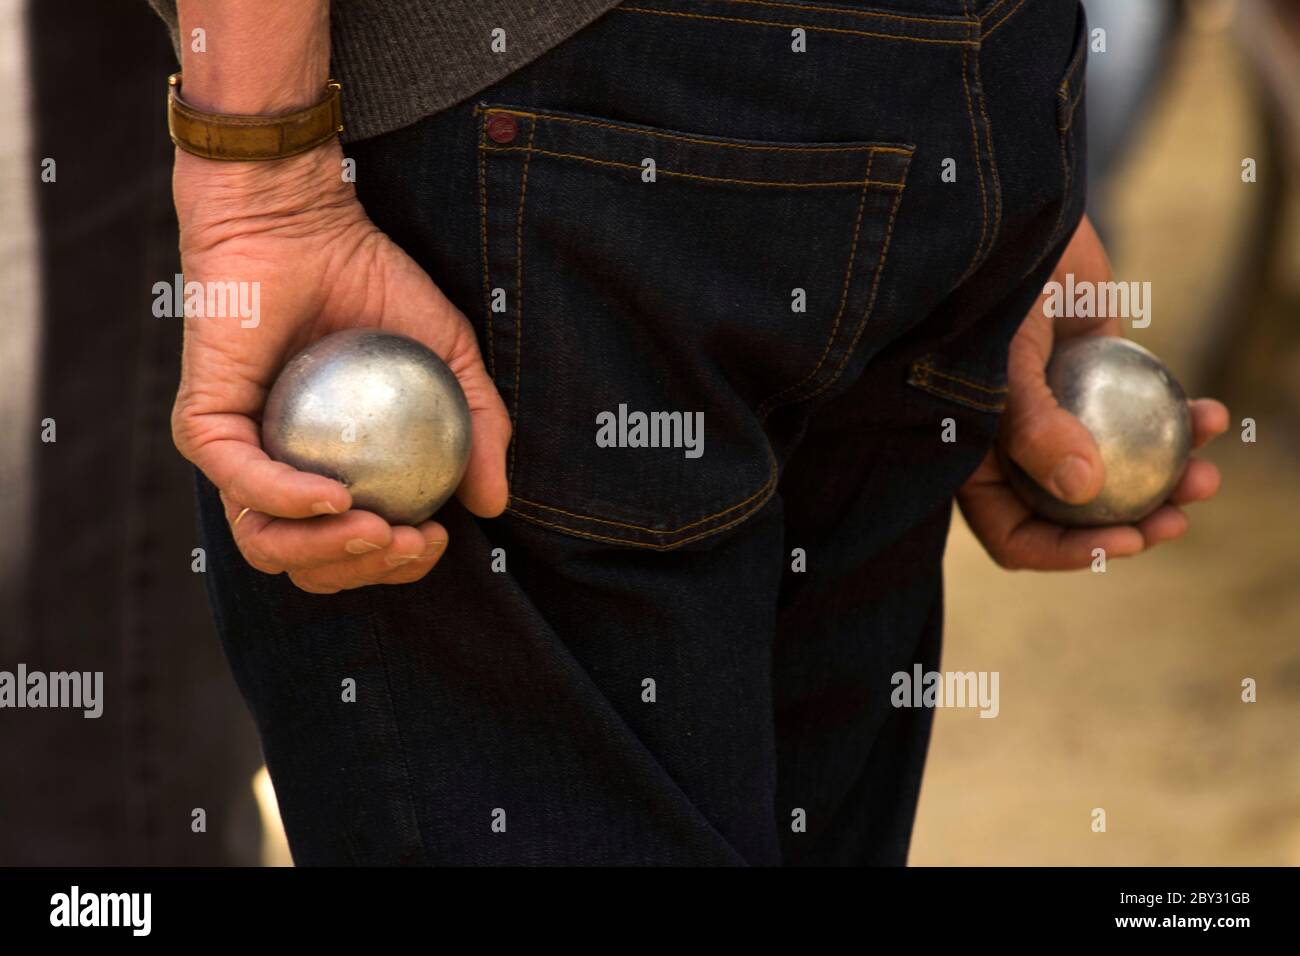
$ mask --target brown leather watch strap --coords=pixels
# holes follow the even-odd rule
[[[327,82],[325,98],[310,108],[275,116],[218,114],[200,111],[185,103],[180,97],[181,73],[169,76],[168,122],[171,139],[182,150],[208,159],[230,161],[263,161],[279,159],[303,153],[325,143],[343,130],[341,111],[340,84],[332,79]]]

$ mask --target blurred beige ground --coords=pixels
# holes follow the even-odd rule
[[[1300,215],[1292,208],[1283,271],[1294,283],[1276,294],[1264,356],[1229,397],[1234,427],[1207,454],[1224,470],[1224,487],[1217,502],[1194,509],[1189,536],[1138,559],[1112,562],[1106,574],[1010,574],[993,566],[958,517],[946,561],[948,620],[943,670],[1000,670],[1001,712],[996,719],[980,719],[974,710],[939,710],[910,861],[915,865],[982,864],[1300,865],[1300,433],[1295,419],[1300,291]],[[1243,62],[1211,17],[1185,39],[1166,87],[1122,175],[1112,219],[1117,278],[1153,281],[1156,314],[1151,328],[1130,334],[1187,376],[1224,260],[1242,225],[1241,159],[1259,154]],[[1242,444],[1239,423],[1247,415],[1258,420],[1258,443]],[[1241,681],[1248,676],[1258,682],[1258,703],[1241,702]],[[1091,812],[1106,810],[1107,832],[1093,833]]]

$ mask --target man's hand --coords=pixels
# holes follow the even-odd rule
[[[472,413],[472,452],[458,495],[469,511],[486,518],[500,514],[508,501],[504,462],[511,429],[505,408],[483,365],[471,326],[419,267],[372,224],[341,174],[342,151],[336,143],[287,160],[268,163],[217,163],[178,152],[174,182],[185,281],[260,283],[260,322],[243,328],[240,316],[186,318],[181,383],[172,414],[175,444],[219,489],[240,550],[251,565],[269,573],[285,572],[302,589],[323,594],[374,583],[406,583],[424,576],[437,561],[447,542],[447,531],[432,520],[418,527],[391,527],[375,514],[351,509],[351,496],[341,483],[270,460],[260,446],[259,419],[266,396],[284,362],[315,339],[348,327],[373,327],[404,334],[424,343],[443,358],[458,378]]]
[[[991,451],[956,496],[968,525],[994,560],[1007,569],[1064,570],[1089,567],[1094,549],[1102,547],[1108,557],[1127,557],[1180,536],[1188,529],[1188,518],[1179,506],[1213,497],[1221,479],[1213,463],[1193,458],[1167,503],[1135,525],[1118,525],[1101,528],[1065,528],[1036,517],[1008,485],[996,451]],[[1064,501],[1080,505],[1097,496],[1104,482],[1104,467],[1098,448],[1084,424],[1059,406],[1046,383],[1045,370],[1055,339],[1083,335],[1120,335],[1119,320],[1049,318],[1041,296],[1011,342],[1008,367],[1009,389],[1006,412],[1001,423],[999,442],[1007,455],[1033,479]],[[1072,272],[1077,281],[1105,282],[1110,280],[1110,268],[1100,241],[1085,217],[1052,277],[1059,281]],[[1228,410],[1215,400],[1192,401],[1193,447],[1200,447],[1228,428]]]

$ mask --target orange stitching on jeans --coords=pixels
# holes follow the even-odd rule
[[[523,220],[529,164],[536,127],[534,122],[530,127],[528,145],[523,166],[516,226],[516,332],[515,357],[515,380],[512,422],[512,435],[518,435],[517,421],[520,402],[520,373],[522,362],[522,324],[523,240]],[[517,441],[513,441],[511,448],[509,476],[508,483],[513,485],[516,456]]]
[[[925,380],[916,380],[911,383],[921,389],[979,409],[990,411],[1002,411],[1005,407],[1006,402],[987,403],[946,389],[932,382]]]
[[[1072,127],[1077,107],[1079,101],[1077,99],[1074,107],[1072,107],[1069,112],[1069,118],[1065,126],[1060,128],[1060,133],[1068,133]]]
[[[1008,386],[990,387],[940,370],[925,360],[916,363],[914,368],[924,371],[929,374],[934,375],[966,385],[979,391],[991,394],[1002,394],[1008,392]]]
[[[982,216],[981,233],[970,262],[958,282],[959,286],[973,273],[977,266],[984,248],[988,224],[988,212],[987,193],[984,185],[981,153],[967,73],[968,65],[968,52],[963,50],[962,59],[962,79],[971,130],[978,184],[980,189]]]
[[[1061,208],[1049,244],[1049,248],[1060,240],[1060,234],[1065,224],[1066,212],[1073,187],[1074,174],[1070,162],[1070,155],[1067,149],[1067,140],[1070,136],[1068,129],[1058,136],[1063,173],[1064,191]]]
[[[765,399],[756,410],[756,414],[760,421],[765,421],[768,413],[782,397],[793,391],[797,391],[814,379],[822,367],[834,344],[844,312],[855,264],[861,224],[866,198],[869,190],[866,184],[870,181],[874,156],[869,158],[853,230],[848,262],[845,271],[840,301],[829,337],[814,368],[800,380],[782,389]]]
[[[896,34],[879,33],[794,23],[746,19],[656,9],[625,6],[616,6],[612,11],[638,13],[694,19],[790,29],[801,28],[821,32],[930,44],[972,46],[978,44],[976,40],[956,40],[914,37]]]
[[[671,550],[724,531],[742,522],[766,503],[767,498],[750,510],[723,524],[706,530],[678,541],[672,541],[665,544],[646,542],[592,533],[575,529],[565,525],[545,521],[537,517],[512,509],[511,513],[523,520],[545,527],[555,529],[564,533],[588,539],[660,551]],[[774,484],[770,483],[764,490],[774,491]]]
[[[982,81],[981,66],[982,50],[976,50],[974,56],[974,69],[979,109],[984,122],[984,138],[989,153],[990,169],[994,194],[994,227],[988,241],[988,247],[990,254],[1000,234],[1003,213],[999,174],[996,162],[996,154],[992,136],[992,125],[987,113]],[[964,6],[968,0],[963,0]]]
[[[813,392],[803,397],[800,401],[809,401],[826,390],[835,383],[843,372],[855,350],[874,308],[885,263],[887,259],[897,212],[901,204],[902,192],[900,191],[895,197],[886,228],[866,309],[850,344],[833,375]]]
[[[1069,66],[1065,75],[1062,79],[1058,91],[1058,95],[1063,94],[1069,87],[1072,81],[1074,75],[1082,64],[1086,62],[1087,58],[1087,38],[1085,35],[1083,49],[1077,51],[1073,58],[1073,62]]]
[[[893,153],[911,157],[915,151],[909,148],[871,144],[834,146],[816,146],[733,143],[719,140],[679,135],[651,129],[617,124],[594,120],[543,113],[536,113],[493,106],[489,111],[547,121],[590,126],[678,141],[690,142],[708,146],[748,150],[778,152],[864,152]]]
[[[485,127],[480,129],[479,158],[480,226],[480,236],[487,345],[488,349],[488,367],[491,378],[495,379],[495,366],[490,284],[487,244],[487,204],[485,170],[485,157],[482,140],[485,134]]]
[[[1003,4],[1006,0],[997,0],[984,11],[978,15],[978,19],[982,22],[987,20],[995,10]]]
[[[1081,83],[1077,94],[1072,101],[1067,103],[1067,118],[1065,126],[1059,126],[1059,119],[1058,122],[1058,128],[1062,133],[1068,132],[1071,127],[1079,104],[1083,101],[1086,84]]]
[[[1027,0],[1019,0],[997,23],[987,29],[982,35],[981,40],[985,40],[990,36],[1017,12],[1018,12]]]
[[[514,496],[510,500],[548,511],[578,519],[611,526],[625,528],[663,536],[671,536],[724,516],[753,502],[774,486],[778,473],[776,460],[769,447],[768,453],[769,463],[769,474],[765,483],[754,493],[742,501],[674,529],[664,530],[576,513]]]
[[[771,0],[725,0],[725,2],[793,9],[817,13],[838,14],[877,19],[886,19],[907,22],[929,24],[974,26],[977,22],[973,19],[959,20],[948,18],[928,18],[909,16],[880,12],[828,7],[804,3],[800,4],[779,2]]]
[[[657,174],[697,180],[763,187],[790,188],[835,188],[856,187],[866,185],[889,189],[902,189],[902,183],[878,181],[863,182],[858,180],[844,181],[793,181],[775,180],[763,181],[747,180],[710,176],[670,170],[658,167]],[[527,152],[538,155],[589,162],[594,164],[641,172],[642,166],[599,159],[579,154],[562,153],[533,148]],[[501,148],[485,147],[486,151],[500,153],[525,152],[525,147],[505,147]]]

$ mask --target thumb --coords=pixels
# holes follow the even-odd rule
[[[1037,483],[1059,499],[1071,504],[1082,504],[1095,498],[1104,483],[1105,473],[1100,451],[1090,432],[1080,420],[1059,405],[1046,382],[1045,370],[1051,343],[1044,349],[1042,341],[1028,341],[1018,336],[1011,349],[1008,368],[1009,390],[1003,425],[1003,444],[1008,457],[1019,466]]]

